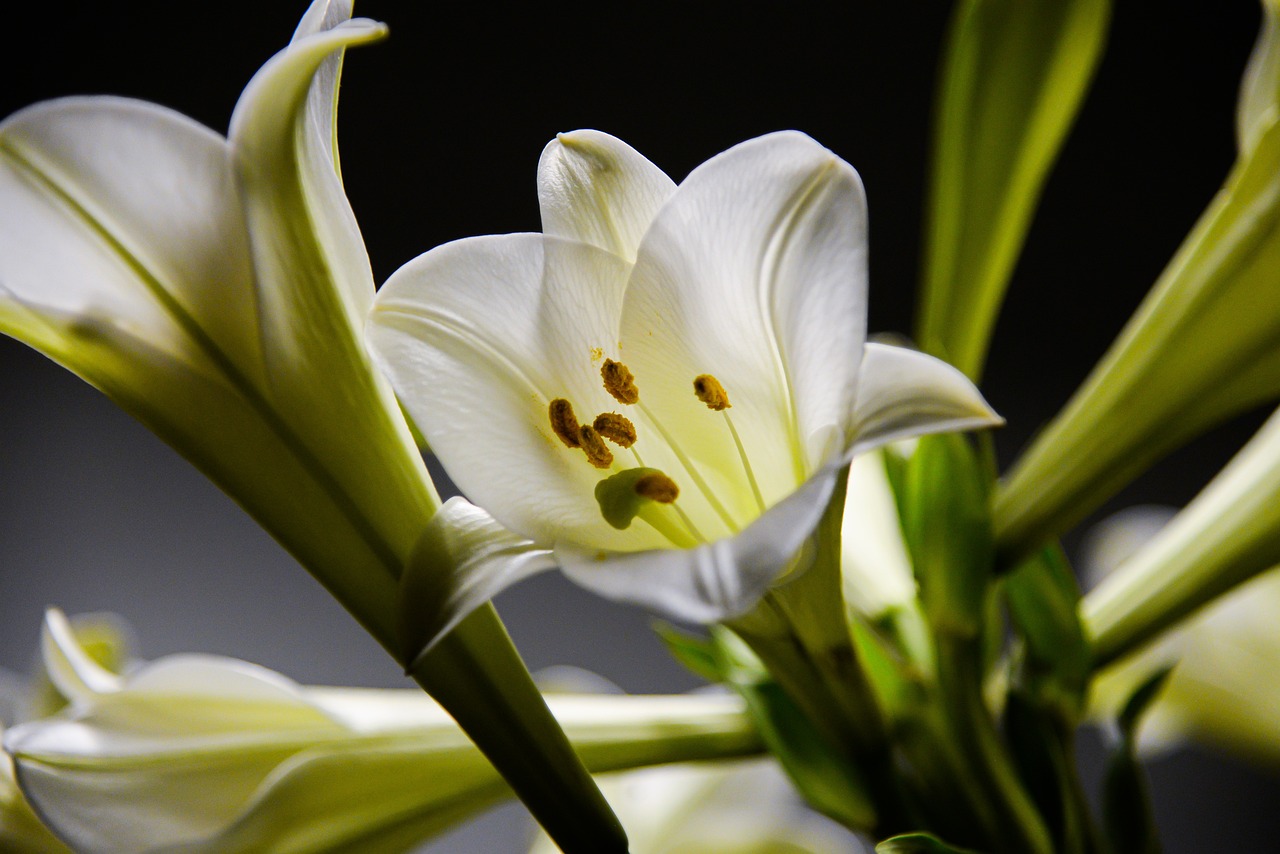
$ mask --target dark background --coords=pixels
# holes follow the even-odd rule
[[[678,179],[709,156],[751,136],[783,128],[803,129],[853,164],[866,183],[871,213],[871,330],[909,332],[916,276],[930,101],[947,4],[929,2],[536,4],[513,10],[487,4],[421,4],[367,1],[357,11],[392,25],[388,41],[349,53],[341,110],[344,177],[380,282],[406,260],[442,242],[469,235],[539,229],[533,173],[542,147],[557,131],[592,126],[621,136]],[[0,667],[23,671],[31,661],[43,606],[120,612],[136,626],[144,656],[195,650],[245,657],[307,682],[400,687],[398,669],[273,541],[181,459],[90,388],[18,344],[0,339]],[[997,440],[1005,463],[1064,401],[1113,337],[1218,186],[1232,161],[1234,93],[1259,21],[1255,2],[1122,2],[1100,74],[1047,191],[999,325],[983,390],[1010,423]],[[41,98],[84,93],[127,94],[173,107],[224,133],[235,99],[256,68],[287,41],[305,4],[301,2],[60,4],[53,13],[9,7],[0,29],[0,117]],[[643,612],[606,604],[549,575],[502,595],[498,606],[532,668],[568,663],[600,672],[630,691],[681,691],[696,685],[653,641]],[[1276,779],[1204,753],[1185,751],[1151,767],[1167,851],[1268,850],[1280,827]],[[1184,503],[1260,422],[1256,413],[1181,451],[1111,504]],[[510,807],[436,848],[456,852],[518,850],[520,810]]]

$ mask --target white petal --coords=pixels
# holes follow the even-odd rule
[[[329,9],[322,20],[334,28],[304,34],[305,19],[294,41],[269,62],[253,77],[237,104],[230,124],[230,138],[247,198],[260,274],[278,284],[278,293],[263,293],[268,336],[300,348],[306,344],[292,339],[307,331],[276,328],[294,305],[341,297],[339,307],[357,326],[372,299],[374,286],[366,250],[338,174],[333,125],[342,52],[348,46],[368,43],[385,35],[386,27],[365,19],[339,21]],[[314,287],[314,277],[329,275],[335,292]],[[290,269],[290,264],[318,264],[320,269]]]
[[[851,167],[802,134],[787,132],[748,141],[712,159],[691,173],[657,216],[641,246],[624,305],[623,330],[627,359],[662,420],[685,423],[701,404],[691,394],[691,382],[697,374],[710,373],[722,382],[732,403],[732,414],[768,504],[789,493],[832,452],[832,437],[847,432],[865,333],[866,261],[866,214],[861,182]],[[711,424],[682,438],[709,469],[726,471],[741,467],[726,427]]]
[[[75,706],[80,707],[90,704],[100,695],[120,691],[123,681],[92,659],[79,643],[66,616],[59,609],[50,609],[46,612],[41,638],[42,655],[45,671],[55,688]]]
[[[855,438],[849,454],[858,454],[893,441],[927,434],[959,431],[1000,425],[1004,422],[990,407],[970,381],[958,370],[935,358],[910,349],[874,343],[867,343],[858,381]]]
[[[618,406],[600,385],[599,358],[616,352],[616,320],[627,267],[613,255],[587,245],[545,238],[535,234],[474,238],[440,246],[399,269],[381,290],[369,318],[369,343],[408,412],[464,494],[513,531],[547,546],[561,536],[598,548],[621,548],[659,540],[637,525],[625,532],[612,530],[601,518],[593,487],[604,475],[589,464],[581,450],[566,448],[551,430],[547,406],[553,398],[569,399],[583,423]]]
[[[903,536],[897,507],[881,454],[875,452],[857,456],[851,462],[841,530],[841,576],[845,599],[858,612],[875,620],[893,607],[905,605],[917,596],[917,588],[910,559]]]
[[[649,608],[677,620],[694,623],[718,623],[749,611],[777,579],[789,570],[804,570],[802,548],[820,519],[833,491],[837,470],[829,465],[818,472],[797,490],[763,514],[738,535],[690,549],[670,549],[621,554],[591,553],[565,546],[555,549],[564,574],[576,583],[600,595]]]
[[[132,336],[169,355],[211,372],[211,360],[225,359],[253,378],[261,375],[251,262],[226,142],[191,120],[155,105],[115,98],[73,98],[39,104],[8,118],[0,128],[0,327],[22,338],[31,312],[50,318],[79,318],[87,338],[99,323],[102,335]]]
[[[306,456],[323,460],[327,485],[358,519],[391,575],[398,577],[402,563],[419,536],[425,519],[438,503],[418,451],[388,384],[374,367],[363,338],[364,318],[374,290],[367,257],[337,176],[330,122],[336,90],[336,62],[344,48],[381,38],[386,27],[366,20],[353,20],[294,41],[257,73],[238,102],[231,124],[231,141],[251,238],[272,404],[293,431]]]
[[[404,661],[412,662],[474,610],[508,587],[535,574],[554,568],[555,562],[549,550],[537,548],[533,542],[505,528],[486,512],[459,497],[448,500],[432,518],[402,577],[404,642]]]
[[[658,168],[621,140],[593,129],[560,134],[543,150],[538,169],[538,188],[544,234],[591,244],[611,252],[632,264],[642,238],[659,209],[675,189],[674,183]]]
[[[352,0],[313,0],[295,29],[291,42],[296,42],[308,36],[331,29],[350,18],[352,13]]]

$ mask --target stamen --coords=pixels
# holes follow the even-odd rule
[[[637,403],[639,399],[639,392],[632,373],[624,364],[607,358],[601,367],[601,371],[604,387],[618,402],[629,405]]]
[[[730,530],[737,533],[741,528],[715,494],[689,458],[677,443],[674,437],[657,418],[653,412],[644,404],[639,405],[640,410],[659,433],[712,508]]]
[[[617,413],[602,413],[594,419],[593,426],[596,432],[623,448],[629,448],[636,442],[637,436],[635,425],[628,419]]]
[[[549,406],[549,416],[552,429],[568,449],[582,446],[579,438],[580,427],[570,402],[562,398],[551,400]]]
[[[764,514],[766,507],[762,493],[751,466],[742,441],[727,410],[721,412],[729,429],[735,444],[752,492],[760,512]]]
[[[634,490],[638,495],[662,504],[673,504],[678,497],[679,493],[678,485],[669,477],[660,471],[653,471],[642,476],[634,483]]]
[[[614,458],[612,453],[605,444],[599,433],[590,425],[581,425],[579,432],[579,441],[589,462],[595,467],[601,469],[607,469],[612,465]]]
[[[727,392],[717,378],[709,374],[704,374],[696,377],[693,382],[695,396],[710,409],[721,412],[731,434],[747,477],[753,496],[761,513],[765,512],[765,503],[741,439],[727,410],[731,406]]]
[[[703,374],[695,378],[693,382],[696,397],[711,409],[717,411],[722,411],[731,407],[727,393],[721,383],[713,376],[709,374]]]

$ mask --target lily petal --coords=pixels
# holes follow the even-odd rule
[[[548,404],[555,398],[568,398],[585,420],[618,406],[602,388],[592,352],[616,354],[616,321],[628,270],[617,257],[588,245],[528,234],[472,238],[440,246],[399,269],[381,289],[369,318],[369,343],[405,405],[463,492],[507,527],[546,546],[569,534],[600,549],[659,543],[658,535],[639,530],[615,531],[602,521],[593,491],[600,474],[578,454],[548,453],[547,445],[559,446],[548,417]]]
[[[1004,421],[991,408],[964,374],[944,362],[915,350],[876,343],[867,343],[858,381],[855,427],[856,438],[850,454],[862,453],[893,441],[929,434],[951,432],[1002,425]]]
[[[896,501],[885,468],[884,451],[859,455],[851,461],[841,527],[841,579],[845,600],[855,611],[875,621],[893,609],[912,602],[918,593],[909,553],[904,539]]]
[[[504,527],[486,512],[460,497],[453,497],[432,518],[402,578],[403,607],[402,619],[407,661],[430,650],[435,641],[447,633],[469,614],[505,589],[531,576],[556,567],[552,553]]]
[[[675,185],[668,176],[627,144],[610,135],[592,129],[559,134],[543,151],[538,168],[538,191],[544,234],[584,242],[612,252],[628,263],[634,263],[641,240],[662,205],[675,190]]]
[[[231,121],[230,142],[243,195],[262,310],[262,332],[273,398],[292,421],[307,424],[306,442],[335,468],[334,476],[354,502],[380,507],[376,519],[369,520],[388,551],[407,555],[421,532],[422,522],[437,499],[423,491],[429,482],[419,463],[417,449],[386,382],[373,367],[360,331],[374,290],[367,257],[337,175],[331,125],[338,59],[342,49],[381,38],[387,29],[369,20],[355,20],[297,39],[256,74],[239,101]],[[395,502],[384,501],[390,482],[414,499]]]
[[[564,574],[574,582],[604,597],[648,607],[672,619],[693,623],[710,624],[740,616],[756,605],[767,589],[783,575],[804,570],[802,548],[824,512],[835,485],[838,469],[828,465],[737,535],[690,549],[669,549],[605,555],[561,545],[554,551]]]
[[[781,499],[831,454],[831,429],[842,437],[849,431],[865,329],[866,263],[866,209],[861,182],[853,169],[807,136],[786,131],[750,140],[722,153],[693,171],[659,212],[641,246],[624,305],[621,334],[629,349],[625,356],[644,384],[656,390],[654,409],[663,421],[676,422],[689,418],[678,404],[687,400],[696,407],[689,386],[694,377],[708,372],[719,379],[734,404],[734,419],[768,505]],[[727,428],[718,424],[680,437],[711,470],[735,470],[739,465]],[[779,452],[783,436],[790,438],[794,453]]]

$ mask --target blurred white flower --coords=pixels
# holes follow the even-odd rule
[[[446,712],[422,692],[302,687],[276,673],[243,661],[204,655],[172,655],[117,675],[94,662],[59,611],[49,612],[41,642],[45,669],[70,706],[52,717],[28,721],[5,732],[5,749],[14,757],[23,789],[52,829],[77,852],[291,852],[402,852],[511,794],[507,785]],[[602,771],[673,761],[744,755],[761,749],[738,697],[725,694],[688,696],[549,696],[549,705],[591,769]]]
[[[769,760],[713,764],[683,764],[600,777],[601,787],[629,831],[633,854],[853,854],[869,850],[849,831],[804,807],[778,766]],[[554,854],[557,850],[547,837],[540,834],[529,854]]]

